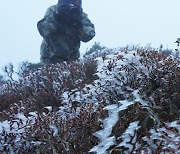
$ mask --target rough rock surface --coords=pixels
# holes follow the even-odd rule
[[[43,41],[41,47],[41,63],[46,64],[55,63],[59,63],[65,61],[69,61],[78,59],[80,56],[79,50],[80,46],[80,42],[87,42],[91,40],[95,35],[95,29],[93,24],[88,18],[87,14],[83,12],[82,13],[82,19],[81,17],[82,26],[70,26],[62,21],[57,21],[54,15],[56,11],[57,5],[54,5],[47,9],[44,18],[37,23],[37,27],[41,36],[43,37]]]

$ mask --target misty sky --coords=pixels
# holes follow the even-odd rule
[[[99,42],[103,45],[111,48],[125,46],[129,44],[138,44],[145,45],[151,43],[151,47],[159,47],[162,42],[165,48],[169,47],[174,50],[175,46],[174,42],[180,35],[180,0],[108,0],[83,0],[83,6],[84,12],[86,12],[91,20],[95,25],[96,31],[96,35],[94,39],[86,44],[82,42],[81,50],[80,48],[81,53],[86,52],[86,48],[90,48],[95,42]],[[42,39],[37,30],[36,25],[39,20],[42,19],[47,8],[52,5],[57,3],[57,0],[29,0],[31,1],[23,0],[5,0],[0,2],[0,69],[9,62],[16,64],[22,61],[39,62],[40,56],[40,47]]]

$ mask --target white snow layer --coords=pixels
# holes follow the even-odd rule
[[[128,151],[124,151],[124,153],[128,153],[127,154],[131,152],[132,152],[134,144],[136,143],[137,137],[136,132],[135,134],[136,130],[137,130],[141,127],[137,125],[140,123],[137,121],[130,123],[128,128],[126,130],[121,136],[120,138],[122,139],[122,142],[117,146],[120,147],[122,146],[128,148]],[[130,144],[130,140],[131,142],[133,144]]]
[[[110,136],[112,131],[113,126],[117,123],[118,119],[118,110],[119,110],[117,105],[116,104],[110,105],[104,108],[108,110],[108,115],[109,115],[105,120],[104,118],[103,124],[103,128],[105,129],[96,132],[96,133],[93,134],[100,139],[100,143],[96,146],[91,149],[90,152],[96,152],[98,154],[106,154],[106,150],[112,145],[114,144],[114,138],[115,140],[114,136]]]
[[[127,109],[127,107],[135,103],[133,102],[135,101],[129,101],[125,100],[123,101],[119,101],[120,105],[119,107],[115,104],[106,106],[105,109],[108,110],[108,116],[107,118],[103,120],[103,130],[97,131],[97,132],[93,134],[100,139],[100,143],[96,146],[91,149],[90,152],[96,152],[98,154],[104,154],[108,153],[106,151],[110,146],[114,144],[115,137],[114,136],[110,136],[112,131],[112,129],[118,121],[119,119],[118,114],[119,116],[119,111],[121,111]],[[127,130],[129,133],[130,129],[132,130],[131,134],[132,134],[136,124],[138,124],[138,122],[135,122],[131,124],[130,125],[129,131],[127,128]],[[140,127],[135,127],[138,128]]]

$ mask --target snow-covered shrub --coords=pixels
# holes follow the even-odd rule
[[[15,117],[7,121],[0,123],[0,152],[7,151],[5,152],[20,153],[65,153],[70,153],[87,152],[93,146],[97,144],[98,140],[91,134],[97,130],[101,129],[101,122],[98,118],[103,118],[106,116],[106,112],[100,108],[95,111],[94,113],[94,109],[92,105],[86,105],[82,107],[77,107],[75,106],[71,108],[71,115],[70,113],[66,115],[62,116],[60,112],[53,112],[51,107],[45,107],[46,111],[42,113],[35,112],[31,112],[26,116],[22,113],[20,113]],[[60,110],[65,113],[65,110]],[[75,111],[78,110],[78,112]]]
[[[110,153],[114,154],[119,153],[177,153],[180,151],[179,147],[180,125],[179,121],[180,79],[180,60],[165,52],[159,52],[152,48],[146,47],[128,46],[128,47],[111,50],[106,49],[96,54],[92,54],[88,58],[78,62],[66,63],[51,65],[32,70],[21,72],[19,80],[9,80],[3,86],[0,102],[0,152],[4,154],[9,152],[20,153],[92,153],[103,154]]]
[[[175,153],[179,153],[180,149],[180,122],[179,120],[177,121],[166,123],[163,127],[156,129],[151,129],[146,136],[143,137],[137,144],[135,151],[137,153]]]
[[[91,58],[87,58],[89,59],[84,59],[84,61],[67,63],[45,66],[39,69],[30,70],[24,69],[24,71],[19,74],[20,76],[18,81],[12,79],[12,74],[8,73],[11,80],[8,80],[4,85],[3,91],[0,95],[1,99],[0,106],[1,106],[0,111],[7,110],[15,103],[26,108],[27,112],[37,110],[41,110],[45,106],[50,106],[57,107],[61,106],[61,101],[62,103],[61,97],[64,91],[70,91],[73,89],[80,89],[86,84],[97,78],[95,74],[97,67],[97,62]]]

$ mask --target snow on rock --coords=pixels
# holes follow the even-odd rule
[[[127,129],[126,130],[120,137],[122,140],[122,142],[117,146],[119,147],[123,147],[121,146],[128,148],[128,150],[124,151],[124,153],[128,153],[127,154],[131,152],[132,152],[133,148],[133,147],[135,144],[137,140],[137,136],[135,132],[141,127],[137,125],[140,123],[137,121],[130,123]],[[132,144],[129,143],[131,142]]]
[[[136,102],[132,101],[122,100],[124,101],[119,101],[120,105],[119,109],[117,110],[119,111],[126,110],[128,106],[129,106],[135,103]]]
[[[110,136],[112,131],[113,126],[117,123],[118,119],[118,106],[114,104],[112,105],[110,105],[104,108],[107,110],[108,110],[108,114],[109,116],[105,119],[103,121],[103,127],[104,129],[94,133],[94,135],[100,139],[100,143],[96,146],[91,149],[90,152],[96,152],[98,154],[106,154],[106,150],[112,145],[114,144],[114,139],[116,139],[112,136]]]
[[[115,104],[106,106],[104,109],[108,110],[108,116],[107,118],[103,120],[103,130],[98,131],[93,134],[100,139],[100,143],[96,146],[91,149],[90,152],[96,152],[98,154],[106,154],[109,147],[114,144],[115,138],[114,136],[110,136],[112,131],[112,129],[118,121],[119,120],[118,116],[120,111],[126,110],[128,107],[129,106],[135,103],[134,101],[129,101],[125,100],[123,101],[119,101],[120,105],[119,107]],[[122,136],[122,138],[126,138],[127,134],[133,135],[134,134],[134,130],[137,130],[139,128],[138,123],[139,122],[135,122],[131,123],[127,130],[126,129],[125,135]],[[124,145],[126,140],[125,139],[122,143]],[[121,144],[119,145],[122,146]],[[128,141],[130,141],[129,139]]]

